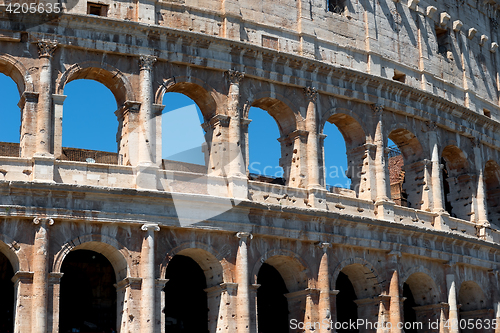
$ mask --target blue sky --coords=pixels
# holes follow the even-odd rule
[[[66,85],[64,93],[67,97],[64,103],[63,128],[63,147],[70,147],[117,152],[116,136],[118,122],[114,113],[117,108],[116,102],[110,90],[100,83],[90,80],[75,80]],[[201,126],[202,116],[196,104],[186,96],[176,93],[167,93],[163,99],[165,107],[162,117],[163,133],[162,139],[163,157],[182,161],[202,164],[204,160],[201,148],[204,138],[204,132]],[[271,176],[280,176],[282,171],[278,164],[281,152],[280,145],[278,141],[279,131],[274,119],[261,109],[251,108],[249,117],[252,121],[249,126],[250,172],[261,173]],[[344,139],[336,127],[328,123],[323,133],[327,135],[325,141],[325,154],[328,184],[348,188],[350,183],[344,174],[347,164]],[[20,112],[17,106],[19,95],[15,83],[7,76],[0,74],[0,82],[2,105],[2,125],[0,125],[0,142],[19,142],[20,130]]]

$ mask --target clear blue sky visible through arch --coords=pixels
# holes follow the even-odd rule
[[[115,152],[117,151],[116,137],[118,122],[114,113],[117,109],[115,97],[104,85],[92,80],[78,80],[70,82],[63,93],[68,96],[64,103],[63,128],[63,146]],[[201,148],[204,138],[204,132],[200,126],[202,119],[201,112],[191,99],[179,93],[166,93],[163,100],[165,107],[162,117],[163,128],[162,149],[163,158],[169,158],[194,163],[203,163],[204,157]],[[271,176],[282,176],[282,171],[278,164],[281,153],[278,128],[273,118],[266,111],[252,107],[249,116],[252,121],[249,126],[250,171]],[[342,187],[349,187],[350,181],[345,176],[347,161],[343,137],[334,125],[326,124],[324,132],[327,136],[325,140],[325,159],[327,184]],[[0,73],[0,82],[2,105],[2,125],[0,125],[0,142],[19,142],[20,132],[20,111],[18,107],[19,95],[14,81]],[[181,153],[187,149],[188,153]]]

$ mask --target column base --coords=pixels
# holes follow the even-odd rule
[[[155,190],[157,189],[157,178],[158,166],[151,164],[141,164],[135,167],[134,173],[136,174],[136,188],[140,189]]]
[[[248,199],[248,178],[247,178],[242,175],[243,176],[227,176],[229,188],[229,196],[235,198],[239,199],[244,200]]]
[[[444,211],[443,212],[439,212],[437,216],[434,219],[434,228],[438,230],[448,231],[452,230],[451,229],[449,225],[449,218],[450,216],[448,212]]]
[[[54,178],[54,169],[55,157],[51,156],[36,155],[32,157],[33,165],[32,181],[37,182],[55,183]]]
[[[394,209],[395,203],[391,201],[386,201],[380,200],[375,202],[375,211],[377,218],[383,220],[394,221]]]
[[[326,209],[326,195],[327,191],[323,188],[318,186],[319,187],[312,187],[308,189],[308,205],[313,208],[322,209]]]

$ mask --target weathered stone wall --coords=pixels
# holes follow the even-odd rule
[[[58,332],[61,267],[68,252],[83,249],[102,253],[110,262],[117,278],[117,328],[119,332],[165,332],[165,302],[171,302],[163,292],[168,264],[177,254],[193,259],[206,277],[209,332],[258,332],[257,296],[259,271],[264,262],[274,267],[285,282],[289,318],[303,321],[337,320],[336,283],[341,272],[353,283],[358,318],[395,325],[384,331],[401,333],[396,324],[405,320],[405,290],[410,289],[417,319],[499,318],[498,247],[500,240],[497,190],[500,183],[500,151],[496,38],[497,5],[492,2],[347,2],[343,14],[327,12],[325,2],[282,1],[275,3],[210,2],[194,3],[140,1],[135,4],[108,2],[107,18],[86,15],[86,3],[80,3],[57,20],[22,30],[8,19],[3,6],[0,22],[0,71],[13,79],[19,88],[21,113],[20,156],[0,156],[0,251],[13,266],[15,332]],[[117,143],[120,165],[65,160],[62,145],[65,84],[78,79],[93,79],[109,88],[117,100]],[[179,92],[193,99],[203,113],[206,136],[206,165],[196,168],[161,160],[161,116],[164,92]],[[248,136],[249,108],[264,108],[279,126],[284,185],[248,179]],[[344,136],[352,189],[326,189],[323,127],[328,122],[336,125]],[[390,138],[401,149],[404,178],[399,190],[407,193],[407,208],[392,201],[387,143]],[[459,332],[442,326],[420,332]]]

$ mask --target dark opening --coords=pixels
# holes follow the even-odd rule
[[[338,14],[343,14],[345,10],[345,4],[344,0],[328,0],[328,11],[331,12]]]
[[[263,263],[259,271],[257,278],[257,283],[261,285],[257,291],[258,333],[266,333],[270,332],[275,333],[285,333],[289,332],[288,327],[288,303],[285,294],[288,293],[285,283],[279,272],[271,265]]]
[[[396,70],[394,70],[394,73],[393,80],[398,81],[404,83],[405,83],[405,81],[406,75],[403,73]]]
[[[417,323],[416,311],[412,308],[417,306],[410,288],[408,284],[404,283],[403,288],[403,297],[406,298],[403,305],[403,315],[405,323]],[[408,325],[408,328],[405,324],[405,333],[417,333],[416,324]]]
[[[443,194],[445,202],[445,209],[452,217],[456,216],[452,213],[453,207],[449,199],[450,193],[450,187],[448,182],[449,174],[448,170],[446,166],[446,160],[443,158],[441,158],[441,162],[444,166],[442,174],[443,190]]]
[[[64,260],[61,270],[64,274],[61,280],[60,317],[60,332],[116,332],[116,316],[117,312],[116,289],[114,285],[116,282],[115,272],[111,264],[106,257],[96,252],[87,250],[76,250],[69,253]]]
[[[11,280],[14,274],[12,266],[9,261],[7,257],[2,253],[0,253],[0,293],[2,302],[0,302],[0,333],[9,333],[14,331],[14,286]]]
[[[88,5],[87,9],[87,13],[91,15],[102,16],[107,16],[107,5],[92,3],[87,3]]]
[[[483,109],[483,112],[486,117],[491,118],[491,111],[490,111],[487,109]]]
[[[447,52],[449,47],[449,39],[448,41],[449,34],[447,29],[443,29],[439,27],[436,27],[435,30],[438,49],[437,53],[439,54],[446,55]]]
[[[336,298],[337,322],[341,323],[348,322],[356,322],[358,318],[357,311],[357,305],[354,301],[357,297],[353,286],[347,275],[341,272],[340,272],[336,281],[336,290],[340,290]],[[359,332],[359,329],[346,329],[338,328],[336,332]]]
[[[186,256],[175,255],[169,263],[166,272],[166,277],[169,281],[164,289],[165,293],[165,320],[166,332],[173,333],[199,333],[208,332],[208,312],[207,293],[203,290],[207,288],[204,272],[194,260]]]

